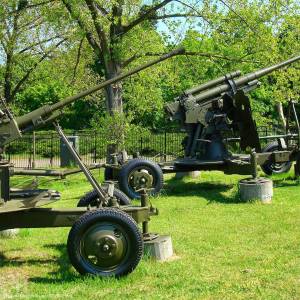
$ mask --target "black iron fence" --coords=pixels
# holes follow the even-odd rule
[[[17,167],[28,168],[55,168],[60,167],[60,138],[56,132],[35,132],[31,134],[25,134],[22,139],[13,142],[8,145],[5,150],[5,157]],[[148,134],[147,136],[136,136],[126,139],[125,148],[130,156],[139,151],[141,156],[150,158],[156,161],[166,161],[182,154],[182,147],[181,142],[185,135],[185,132],[170,132],[165,131]],[[105,162],[107,153],[106,150],[107,145],[105,136],[95,130],[89,130],[90,131],[67,132],[67,136],[78,136],[79,149],[79,153],[83,161],[88,165],[94,163]]]
[[[35,133],[23,135],[23,138],[13,142],[6,147],[5,152],[5,157],[17,167],[28,168],[55,168],[60,167],[60,139],[56,132],[33,132]],[[183,155],[182,141],[186,134],[180,131],[166,131],[154,132],[146,136],[133,136],[126,139],[125,148],[130,156],[137,152],[143,157],[150,158],[156,162],[167,161],[179,156]],[[106,149],[107,143],[104,135],[95,130],[85,131],[67,132],[67,135],[78,136],[79,148],[79,153],[83,161],[88,165],[94,163],[105,162],[106,158]],[[259,135],[264,136],[276,134],[278,130],[268,127],[261,127],[259,130]],[[230,145],[234,151],[239,151],[238,143]]]

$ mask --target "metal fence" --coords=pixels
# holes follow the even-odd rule
[[[25,134],[22,139],[12,142],[6,147],[4,155],[10,162],[14,163],[15,167],[28,168],[55,168],[60,167],[60,139],[56,132],[35,132],[31,134]],[[153,132],[146,136],[134,136],[126,139],[125,148],[130,156],[138,151],[142,157],[150,158],[156,162],[167,161],[184,154],[183,153],[182,140],[187,135],[183,132],[165,130],[160,132]],[[86,131],[68,132],[67,135],[75,135],[79,137],[79,153],[85,164],[90,165],[94,163],[105,162],[106,158],[106,141],[105,136],[95,130]],[[276,128],[264,127],[259,128],[259,135],[263,136],[270,135],[277,133]],[[238,143],[230,145],[234,151],[239,151]]]
[[[32,134],[25,134],[22,139],[17,140],[11,143],[6,147],[4,155],[10,162],[14,163],[15,167],[28,168],[55,168],[60,167],[60,138],[56,132],[35,132]],[[129,155],[139,152],[142,157],[150,158],[156,161],[164,161],[169,160],[181,154],[182,150],[181,142],[185,135],[185,132],[170,132],[165,131],[152,133],[146,136],[137,136],[126,139],[125,147]],[[90,165],[94,163],[105,162],[107,153],[106,150],[107,143],[105,138],[101,133],[91,130],[89,131],[67,132],[67,136],[79,136],[79,153],[84,163]]]

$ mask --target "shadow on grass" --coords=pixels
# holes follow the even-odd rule
[[[183,196],[185,197],[196,196],[205,198],[208,202],[208,204],[216,202],[226,204],[241,204],[246,202],[241,201],[239,196],[238,189],[238,182],[225,183],[221,181],[215,181],[211,182],[207,181],[203,182],[185,182],[181,179],[177,179],[174,177],[167,181],[167,183],[162,194],[168,196]],[[281,175],[267,176],[267,178],[271,179],[275,188],[289,187],[300,186],[300,178],[296,178],[290,174],[283,174]]]
[[[12,259],[7,258],[4,253],[0,253],[0,267],[6,267],[4,266],[15,267],[19,267],[23,265],[34,265],[47,264],[55,262],[55,259],[24,259],[17,257],[15,257]]]
[[[273,183],[274,187],[286,187],[299,186],[300,184],[300,179],[298,178],[292,177],[294,176],[288,176],[290,177],[282,178],[276,178],[268,177],[273,180]]]
[[[239,198],[236,187],[237,185],[232,183],[228,184],[221,182],[183,182],[179,179],[173,178],[168,180],[166,186],[164,190],[164,194],[168,196],[186,196],[184,197],[196,196],[205,198],[209,203],[219,202],[220,203],[229,204],[238,203],[242,203]],[[229,196],[224,195],[225,192],[229,192]]]
[[[48,273],[46,277],[35,277],[29,278],[29,281],[37,283],[49,284],[54,283],[72,282],[81,277],[75,273],[71,271],[72,265],[70,264],[68,256],[66,250],[66,244],[51,244],[43,246],[48,249],[51,248],[59,251],[59,258],[48,258],[27,259],[16,257],[12,259],[7,258],[4,253],[0,253],[0,267],[6,267],[4,266],[13,267],[21,267],[24,265],[30,266],[45,265],[45,268],[47,268],[47,264],[51,264],[51,268],[53,268],[53,265],[56,271]]]
[[[51,248],[56,250],[59,251],[59,258],[51,261],[53,263],[57,265],[56,271],[50,272],[48,274],[49,277],[35,277],[28,279],[32,282],[37,283],[47,284],[60,283],[72,282],[79,279],[80,275],[75,273],[71,271],[72,267],[71,263],[70,263],[66,249],[66,244],[50,244],[43,247],[47,248]]]

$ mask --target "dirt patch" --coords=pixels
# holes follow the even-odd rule
[[[15,268],[3,267],[5,268],[1,268],[0,277],[0,298],[2,299],[6,299],[18,294],[27,290],[27,286],[29,281],[29,268],[18,268],[18,270]]]
[[[163,261],[159,261],[162,263],[175,261],[181,259],[181,257],[175,254],[174,253],[171,257]]]

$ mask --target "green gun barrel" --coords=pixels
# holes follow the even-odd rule
[[[127,72],[110,79],[80,93],[70,97],[68,97],[63,100],[52,105],[46,105],[35,110],[25,115],[16,118],[16,122],[20,130],[22,131],[29,127],[33,128],[48,122],[55,119],[60,114],[54,114],[66,106],[80,99],[97,91],[122,80],[149,67],[159,63],[176,55],[182,54],[186,51],[182,48],[180,48],[162,56],[157,59],[143,65],[135,68]]]
[[[241,71],[238,70],[238,71],[233,72],[226,75],[213,80],[209,81],[198,86],[194,88],[189,89],[184,92],[185,95],[192,95],[216,86],[224,82],[229,79],[233,79],[240,76],[241,75]]]
[[[293,63],[300,60],[300,55],[290,59],[274,65],[269,67],[258,70],[258,71],[247,74],[242,77],[235,80],[233,81],[238,90],[238,88],[243,86],[272,72],[276,70],[280,69]],[[232,87],[229,83],[226,83],[204,92],[196,96],[195,97],[195,101],[200,102],[203,100],[207,100],[227,92],[231,91]]]

